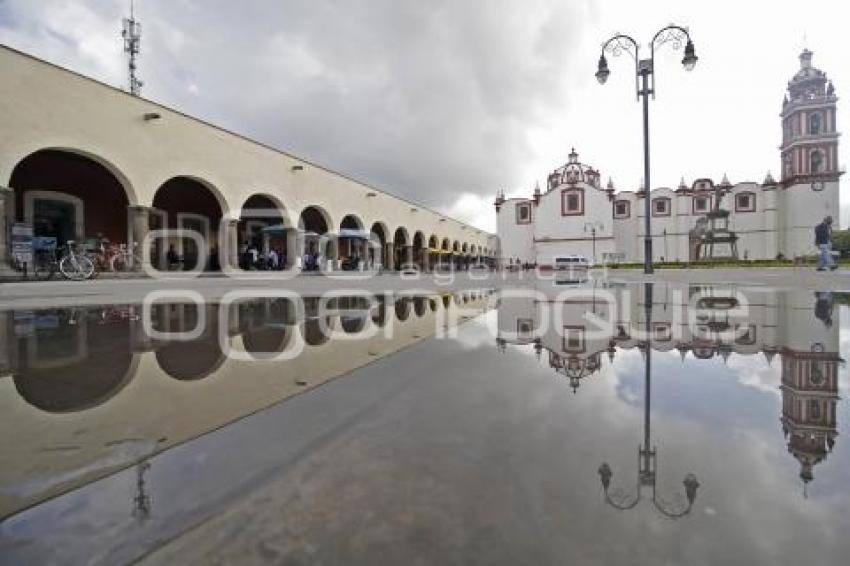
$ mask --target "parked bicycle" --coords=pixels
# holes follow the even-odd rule
[[[110,270],[116,272],[127,272],[139,269],[142,265],[142,257],[137,253],[138,243],[133,243],[133,247],[132,252],[126,244],[120,244],[117,249],[110,258]]]
[[[58,270],[66,279],[78,281],[91,279],[96,273],[94,262],[84,254],[77,251],[74,241],[67,241],[60,256],[58,249],[43,248],[35,250],[33,258],[33,272],[36,279],[43,280],[50,280]]]

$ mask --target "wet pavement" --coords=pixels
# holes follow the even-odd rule
[[[232,304],[159,303],[0,311],[0,423],[6,432],[0,444],[0,560],[4,563],[130,563],[441,564],[840,564],[848,553],[850,449],[840,434],[848,429],[845,395],[850,296],[844,293],[721,285],[541,282],[534,284],[444,292],[308,297],[246,298]]]

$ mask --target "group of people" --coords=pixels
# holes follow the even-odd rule
[[[303,271],[320,271],[321,255],[312,250],[308,250],[304,255],[302,259],[303,261]]]
[[[309,250],[303,255],[303,271],[320,271],[322,263],[323,257],[315,251]],[[340,269],[344,271],[357,271],[360,267],[361,259],[355,255],[350,256],[344,256],[340,258]]]
[[[240,268],[244,270],[283,270],[286,266],[286,254],[276,246],[270,246],[268,252],[262,252],[257,244],[252,242],[243,244],[240,250]]]

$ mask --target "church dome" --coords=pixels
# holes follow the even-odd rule
[[[554,170],[548,177],[547,190],[550,191],[562,185],[574,185],[578,183],[585,183],[601,190],[599,171],[588,165],[584,164],[579,161],[577,152],[573,148],[568,158],[568,162],[564,165]]]
[[[828,96],[827,87],[826,88],[827,78],[826,73],[812,65],[813,52],[805,48],[799,57],[800,61],[800,68],[788,84],[788,90],[791,101],[808,100]]]

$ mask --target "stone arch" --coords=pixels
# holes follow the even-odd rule
[[[322,270],[328,269],[336,259],[336,242],[331,230],[335,226],[329,213],[323,208],[317,205],[308,205],[299,213],[299,233],[301,242],[299,246],[300,256],[308,253],[315,256],[317,253],[319,262],[318,268]]]
[[[245,201],[240,208],[237,226],[236,245],[239,255],[236,262],[242,269],[255,268],[251,264],[253,255],[245,253],[246,248],[256,247],[262,259],[257,267],[268,269],[283,269],[291,267],[297,254],[296,244],[297,238],[296,229],[283,202],[276,196],[266,193],[253,193]],[[270,258],[276,258],[276,264]]]
[[[417,296],[413,298],[414,313],[420,318],[424,316],[427,309],[426,298],[422,296]]]
[[[428,267],[428,261],[425,237],[422,231],[416,231],[412,240],[412,253],[413,261],[421,271],[425,271]]]
[[[284,326],[282,327],[271,327],[250,329],[242,334],[242,338],[245,351],[251,354],[254,359],[258,360],[269,359],[273,359],[288,348],[291,341],[294,327],[290,326]]]
[[[60,323],[42,338],[48,342],[46,352],[39,348],[40,332],[28,337],[13,375],[14,385],[19,395],[29,404],[45,412],[57,414],[79,412],[103,405],[123,390],[136,375],[141,355],[131,350],[132,333],[127,319],[102,325],[100,316],[75,316],[77,309],[62,309],[54,313]],[[69,323],[73,317],[75,324]]]
[[[185,230],[199,234],[203,246],[199,247],[195,239],[178,233],[163,239],[157,238],[155,256],[159,259],[159,268],[164,269],[174,268],[171,251],[177,254],[180,260],[180,267],[187,269],[200,268],[213,271],[219,270],[221,265],[217,241],[222,219],[228,210],[227,204],[221,192],[209,182],[194,176],[176,176],[165,181],[155,192],[153,200],[152,228],[157,229]]]
[[[168,330],[177,333],[187,332],[197,327],[200,320],[200,309],[205,309],[204,317],[206,322],[202,335],[193,340],[169,342],[156,351],[156,360],[163,372],[179,381],[199,381],[213,375],[224,363],[226,359],[219,342],[218,308],[214,305],[176,304],[161,305],[162,318],[167,320]]]
[[[295,316],[296,306],[290,298],[278,298],[276,299],[262,299],[231,303],[236,308],[235,315],[238,322],[237,333],[241,335],[244,350],[257,360],[272,359],[288,349],[293,342],[296,321]]]
[[[9,186],[15,193],[14,219],[33,224],[35,236],[55,237],[59,246],[68,240],[82,241],[99,234],[115,243],[126,243],[128,239],[128,207],[137,203],[135,191],[125,175],[109,162],[95,155],[79,150],[53,148],[38,150],[29,154],[16,163],[9,178]]]
[[[344,216],[340,223],[338,235],[338,242],[339,254],[341,262],[341,268],[345,270],[361,270],[365,268],[369,249],[369,238],[372,234],[365,232],[365,224],[357,215],[351,214]]]
[[[373,310],[371,317],[372,322],[376,327],[381,328],[385,326],[387,318],[386,295],[377,295],[376,300],[377,304]]]
[[[402,226],[398,226],[393,235],[393,244],[394,266],[398,269],[411,262],[412,258],[410,253],[411,247],[410,238],[407,229]]]
[[[396,318],[400,322],[404,322],[408,320],[410,314],[411,308],[411,302],[409,297],[399,297],[395,302],[394,307]]]
[[[386,224],[380,221],[375,221],[371,227],[370,234],[371,245],[369,247],[369,255],[370,267],[388,267],[385,260],[389,257],[388,248],[388,240],[389,232]]]
[[[364,230],[364,223],[357,215],[353,214],[348,214],[344,216],[340,223],[340,229]]]
[[[436,234],[431,234],[428,240],[428,244],[426,252],[427,254],[427,266],[429,270],[432,270],[439,265],[440,259],[440,240]]]

